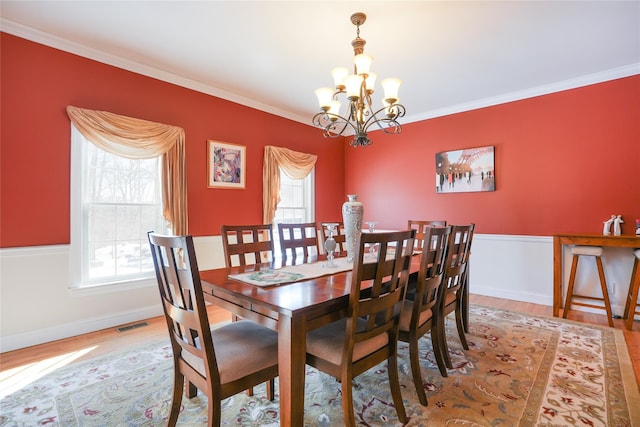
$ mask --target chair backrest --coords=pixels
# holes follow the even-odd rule
[[[328,236],[328,231],[326,225],[331,223],[339,225],[336,228],[336,233],[333,237],[337,245],[336,248],[336,252],[346,252],[346,233],[343,222],[318,222],[318,228],[320,231],[320,238],[318,243],[320,248],[321,248],[321,252],[326,252],[324,249],[324,243]]]
[[[426,227],[424,234],[424,242],[423,251],[421,255],[421,262],[415,289],[415,295],[412,307],[413,311],[411,318],[411,322],[416,328],[423,312],[433,309],[441,295],[441,287],[444,281],[447,252],[450,242],[452,227],[448,226],[444,227],[437,226],[435,227]]]
[[[415,232],[414,230],[377,233],[361,233],[354,262],[350,291],[350,301],[346,332],[351,351],[345,351],[344,357],[353,357],[353,348],[360,342],[379,336],[387,335],[386,339],[395,346],[397,340],[399,316],[409,276]],[[377,245],[375,259],[370,258],[369,245]],[[361,369],[355,369],[357,373]]]
[[[272,226],[269,224],[261,224],[257,225],[240,225],[236,226],[228,225],[222,225],[221,230],[226,266],[255,264],[263,262],[270,262],[273,258],[273,249]]]
[[[432,220],[434,221],[426,220],[408,220],[408,224],[407,228],[416,230],[415,245],[416,249],[421,249],[424,245],[425,235],[425,231],[428,227],[437,226],[446,226],[447,222],[444,220]]]
[[[446,263],[445,277],[446,293],[457,293],[464,283],[465,275],[467,271],[472,239],[475,225],[472,224],[468,225],[453,225],[449,244]]]
[[[208,381],[219,384],[219,376],[206,308],[193,243],[191,236],[163,236],[150,232],[148,236],[156,275],[174,358],[174,368],[179,369],[199,390],[208,390]]]
[[[308,258],[311,255],[318,255],[318,236],[315,222],[309,223],[278,223],[279,240],[282,259],[294,259],[300,257]]]

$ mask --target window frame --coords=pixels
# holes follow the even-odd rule
[[[86,218],[87,213],[83,210],[83,194],[82,196],[84,149],[83,144],[91,144],[72,123],[71,127],[70,204],[70,280],[69,289],[74,293],[80,292],[85,293],[99,293],[117,290],[128,290],[146,287],[157,286],[155,274],[153,269],[146,273],[118,278],[111,277],[104,280],[85,280],[84,273],[87,269],[88,261],[85,257],[88,249],[87,245],[88,225]],[[168,228],[164,230],[155,230],[161,232],[168,232]]]
[[[300,180],[293,179],[288,176],[282,167],[279,167],[281,180],[280,181],[280,196],[282,196],[282,176],[284,175],[288,179],[294,181],[303,181],[303,207],[283,208],[284,209],[304,209],[305,213],[305,218],[299,223],[315,222],[315,166],[308,175]],[[278,223],[280,223],[278,216],[279,207],[283,200],[281,200],[276,207],[272,223],[272,229],[274,244],[274,254],[279,257],[280,249]]]

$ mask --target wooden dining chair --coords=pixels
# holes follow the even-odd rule
[[[148,236],[159,290],[172,348],[174,365],[174,382],[171,407],[168,422],[168,426],[175,426],[180,410],[183,392],[190,398],[195,397],[198,389],[207,396],[208,426],[221,426],[221,400],[267,381],[267,396],[272,401],[274,396],[274,379],[278,374],[277,332],[246,320],[226,324],[211,330],[208,319],[193,243],[191,236],[163,236],[150,232]]]
[[[343,222],[333,222],[334,224],[339,224],[336,228],[336,233],[333,237],[337,244],[336,248],[336,252],[346,252],[346,233]],[[321,249],[321,252],[324,252],[324,243],[328,236],[328,231],[325,224],[333,223],[331,222],[318,222],[318,228],[320,231],[319,235],[320,237],[318,244]]]
[[[408,220],[407,229],[416,229],[415,248],[419,250],[424,246],[424,240],[425,231],[428,227],[437,226],[446,226],[447,224],[446,220]]]
[[[225,262],[227,267],[238,265],[243,266],[249,264],[255,264],[263,262],[268,262],[272,260],[274,251],[272,233],[272,226],[269,224],[261,224],[257,225],[221,225],[221,234],[225,257]]]
[[[399,340],[409,343],[409,351],[412,374],[416,390],[420,403],[426,407],[427,401],[422,379],[418,344],[420,338],[428,332],[431,333],[432,348],[437,364],[442,375],[446,377],[446,366],[441,343],[443,338],[438,335],[438,330],[436,326],[438,305],[442,292],[442,286],[444,277],[446,256],[451,234],[451,227],[426,227],[424,233],[424,243],[417,280],[414,284],[415,288],[413,300],[405,300],[400,317],[399,328]]]
[[[436,319],[437,335],[443,339],[440,339],[447,368],[453,368],[449,354],[446,336],[445,321],[449,313],[455,312],[456,325],[461,344],[465,350],[469,349],[465,334],[464,320],[466,307],[465,288],[468,284],[467,277],[471,246],[475,225],[453,225],[448,246],[443,288]],[[442,375],[447,377],[446,372]]]
[[[279,240],[282,259],[289,259],[296,260],[298,257],[307,258],[311,255],[318,255],[318,234],[315,223],[312,222],[308,223],[278,223]]]
[[[352,392],[353,378],[386,360],[392,399],[399,419],[403,424],[408,421],[403,403],[398,376],[397,355],[397,338],[400,313],[408,278],[412,252],[413,243],[415,230],[380,233],[362,233],[359,239],[351,277],[348,312],[347,317],[311,331],[307,334],[306,359],[308,364],[336,378],[341,382],[342,398],[345,426],[355,426]],[[378,245],[377,259],[365,258],[370,244]]]

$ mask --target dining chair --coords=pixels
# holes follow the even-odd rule
[[[445,271],[442,294],[440,299],[436,323],[438,337],[441,337],[441,344],[443,348],[443,354],[447,368],[453,368],[449,354],[446,336],[445,321],[449,313],[455,312],[456,325],[461,344],[465,351],[469,349],[465,334],[464,320],[466,307],[465,287],[469,285],[467,277],[471,246],[475,224],[467,225],[453,225],[451,231],[445,264]],[[442,376],[447,376],[445,371]]]
[[[415,231],[411,230],[380,233],[362,233],[358,240],[353,269],[351,277],[348,312],[346,317],[322,327],[312,330],[307,335],[306,352],[306,360],[308,364],[336,378],[341,384],[345,426],[355,426],[352,392],[353,378],[386,360],[391,394],[398,418],[403,424],[408,421],[403,403],[398,375],[397,354],[397,338],[400,313],[409,274],[412,252],[409,248],[413,247]],[[377,244],[376,258],[372,258],[368,255],[368,245]]]
[[[446,377],[446,366],[441,343],[443,338],[438,335],[438,329],[436,325],[439,299],[442,295],[442,287],[445,270],[445,263],[452,227],[426,227],[424,233],[424,243],[417,280],[414,284],[415,288],[413,300],[406,300],[403,305],[399,323],[399,340],[409,343],[409,353],[413,380],[420,403],[426,407],[427,401],[422,379],[418,344],[420,338],[430,331],[433,352],[441,374]]]
[[[428,227],[437,226],[446,226],[447,224],[446,220],[413,220],[409,219],[408,222],[407,229],[416,229],[415,248],[420,250],[424,244],[424,237],[425,231]]]
[[[324,243],[328,237],[328,231],[325,224],[339,224],[336,228],[336,233],[333,237],[336,243],[336,252],[346,252],[346,233],[343,221],[337,222],[319,222],[318,225],[320,239],[319,244],[320,252],[324,252]]]
[[[224,250],[226,267],[237,265],[243,266],[249,264],[255,264],[263,262],[270,262],[273,258],[273,249],[272,226],[269,224],[261,224],[257,225],[221,225],[221,234]]]
[[[318,233],[315,223],[312,222],[308,223],[278,223],[279,240],[282,259],[290,259],[295,260],[299,257],[307,258],[311,255],[318,255]]]
[[[169,333],[174,363],[174,382],[171,407],[168,422],[168,426],[175,426],[178,418],[184,393],[189,398],[194,398],[199,390],[207,396],[208,426],[221,426],[221,400],[267,381],[267,396],[272,401],[274,396],[274,379],[278,374],[277,332],[247,320],[229,323],[211,330],[205,304],[192,237],[188,236],[163,236],[150,232],[148,236],[160,295]]]

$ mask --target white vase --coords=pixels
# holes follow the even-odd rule
[[[357,200],[359,196],[355,195],[348,195],[348,201],[344,202],[342,209],[343,223],[344,223],[347,252],[347,261],[352,262],[354,259],[356,251],[356,246],[362,231],[363,213],[364,209],[363,204]]]

